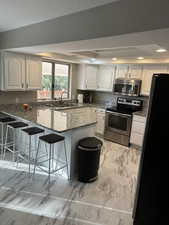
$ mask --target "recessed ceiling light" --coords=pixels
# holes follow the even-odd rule
[[[157,49],[156,52],[162,53],[168,51],[165,49],[160,48],[162,49]]]
[[[111,59],[114,61],[116,61],[118,59],[114,57],[114,58]]]
[[[93,62],[97,60],[94,58],[89,59]]]
[[[145,57],[139,57],[136,59],[141,60],[145,59],[143,58]]]

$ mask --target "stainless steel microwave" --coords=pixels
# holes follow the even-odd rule
[[[124,95],[131,96],[139,96],[140,94],[141,87],[141,83],[142,81],[138,79],[126,78],[118,78],[116,79],[115,79],[113,91],[114,94]]]

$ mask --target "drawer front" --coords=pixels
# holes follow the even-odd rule
[[[138,121],[133,121],[132,126],[132,132],[134,132],[135,134],[135,132],[139,134],[144,134],[145,128],[145,123],[137,122]]]
[[[132,133],[130,139],[130,143],[140,146],[142,146],[143,140],[144,135],[139,134],[135,133]]]
[[[135,115],[133,117],[133,121],[141,122],[142,123],[146,123],[146,117]]]

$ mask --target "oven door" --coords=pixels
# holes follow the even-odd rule
[[[115,132],[123,135],[130,136],[131,127],[132,119],[132,115],[119,113],[117,112],[113,112],[107,111],[106,114],[105,126],[105,130],[111,132]]]

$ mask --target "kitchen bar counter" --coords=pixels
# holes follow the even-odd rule
[[[52,132],[56,133],[65,137],[67,155],[68,161],[69,172],[69,176],[72,180],[76,176],[78,163],[77,158],[77,145],[79,141],[83,138],[87,137],[91,137],[95,135],[96,125],[96,115],[94,107],[80,107],[72,108],[61,110],[55,110],[54,108],[43,105],[40,106],[34,105],[31,110],[26,111],[25,112],[21,106],[9,105],[4,107],[0,107],[1,112],[0,111],[0,116],[3,115],[2,113],[6,113],[11,116],[16,117],[17,120],[20,120],[29,124],[29,126],[36,126],[43,127],[46,134]],[[27,154],[25,148],[28,144],[28,138],[24,139],[25,140],[22,144],[22,141],[16,141],[16,148],[18,148],[20,152],[24,152],[24,154]],[[59,149],[61,158],[64,157],[64,151],[63,147],[64,147],[63,143],[58,143],[56,149]],[[42,153],[46,151],[44,146],[41,146],[41,151]]]
[[[69,130],[76,129],[80,127],[91,125],[96,123],[96,116],[94,112],[94,108],[92,107],[81,107],[69,109],[59,110],[55,110],[55,109],[51,107],[41,106],[35,106],[30,110],[25,111],[20,107],[16,107],[12,106],[14,107],[7,107],[3,109],[3,113],[4,111],[12,116],[18,117],[36,124],[45,128],[53,130],[60,133],[65,132]]]

